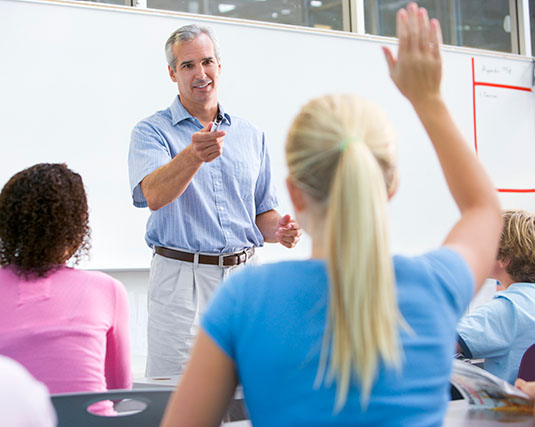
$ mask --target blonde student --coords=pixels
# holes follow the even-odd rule
[[[386,47],[384,51],[391,76],[401,93],[410,101],[427,132],[439,158],[447,182],[461,214],[440,248],[416,257],[390,256],[387,201],[396,192],[397,176],[393,130],[381,110],[368,101],[353,95],[331,95],[317,98],[304,105],[290,128],[286,145],[286,158],[289,172],[288,187],[298,221],[313,240],[312,259],[286,262],[249,268],[229,279],[220,289],[202,321],[202,327],[189,364],[164,416],[163,426],[217,426],[238,382],[241,382],[252,423],[256,426],[399,425],[441,425],[449,398],[449,380],[456,324],[492,266],[501,227],[500,209],[492,184],[451,118],[440,92],[441,75],[440,28],[436,20],[429,21],[427,13],[413,2],[396,16],[399,47],[397,58]]]
[[[461,319],[457,328],[459,349],[467,358],[485,358],[484,369],[513,384],[517,377],[523,353],[535,342],[535,214],[520,209],[503,211],[504,224],[496,259],[490,276],[498,281],[503,290],[498,292],[491,301],[478,307],[472,312]]]

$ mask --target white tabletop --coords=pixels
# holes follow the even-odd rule
[[[251,424],[250,420],[243,420],[239,421],[236,421],[227,423],[223,423],[223,426],[228,427],[252,427],[252,422]]]
[[[141,378],[135,378],[133,382],[133,388],[159,387],[175,387],[178,383],[181,376],[179,375],[173,375],[171,376],[145,377]],[[243,400],[243,391],[241,386],[237,386],[234,397],[235,400]]]
[[[507,425],[517,427],[535,427],[535,418],[533,414],[525,414],[511,413],[487,410],[478,410],[470,409],[466,400],[458,400],[454,401],[450,401],[444,422],[444,427],[497,427]],[[175,374],[175,376],[149,377],[134,379],[133,388],[154,387],[175,387],[181,377]],[[222,424],[228,427],[252,427],[250,420],[241,420]],[[243,399],[243,391],[239,386],[236,391],[234,399],[237,400]]]
[[[525,414],[487,410],[482,410],[470,409],[467,400],[449,401],[448,410],[444,422],[444,427],[461,427],[465,426],[476,427],[498,427],[500,426],[531,427],[535,426],[535,419],[533,413]]]

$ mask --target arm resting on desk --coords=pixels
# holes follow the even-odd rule
[[[463,338],[458,335],[457,336],[457,351],[460,353],[465,357],[470,359],[473,357],[471,352],[470,350],[463,339]]]

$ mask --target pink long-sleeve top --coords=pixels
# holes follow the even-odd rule
[[[46,384],[51,393],[59,393],[131,388],[132,383],[130,361],[128,300],[126,291],[121,283],[104,273],[79,270],[63,267],[46,278],[28,281],[15,275],[12,269],[8,267],[0,269],[0,354],[13,358],[20,363],[37,379]]]

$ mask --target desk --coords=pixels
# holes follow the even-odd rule
[[[134,379],[132,389],[146,388],[162,387],[165,388],[175,388],[180,379],[180,375],[174,375],[172,376],[146,377]],[[238,386],[235,392],[233,399],[230,404],[226,415],[224,421],[236,421],[247,420],[248,416],[245,405],[242,387]],[[234,427],[234,422],[230,424]],[[245,424],[244,426],[250,425],[250,421],[249,424]],[[240,424],[236,424],[236,426],[241,426]]]
[[[446,427],[502,427],[506,426],[523,427],[535,427],[535,419],[533,414],[521,414],[483,410],[470,410],[469,406],[466,400],[449,401],[448,407],[443,426]],[[224,424],[225,427],[252,427],[251,423],[247,418],[243,397],[243,391],[239,386],[230,407],[226,420],[231,421]],[[180,376],[172,376],[168,377],[159,377],[134,379],[133,388],[152,387],[174,387],[178,382]]]
[[[177,385],[181,375],[175,375],[173,376],[148,377],[140,378],[134,378],[132,389],[141,388],[167,387],[172,387],[173,389]]]
[[[455,401],[450,401],[448,407],[443,426],[446,427],[461,427],[465,426],[476,427],[502,427],[506,426],[525,427],[531,427],[535,426],[535,419],[533,414],[522,414],[483,410],[471,410],[466,400],[457,400]]]
[[[133,389],[140,388],[169,387],[175,388],[178,383],[180,379],[181,375],[171,375],[173,376],[148,377],[138,378],[133,380]],[[237,386],[234,396],[234,400],[243,400],[243,390],[241,386]]]
[[[223,423],[223,427],[252,427],[252,423],[248,420],[244,420],[240,421],[237,421],[225,423]]]
[[[463,400],[459,401],[451,401],[448,406],[448,410],[443,425],[445,427],[504,427],[508,426],[521,427],[531,427],[535,426],[535,419],[532,414],[510,414],[491,411],[484,411],[470,410],[466,401]],[[251,421],[246,420],[227,423],[224,424],[225,427],[252,427]]]

